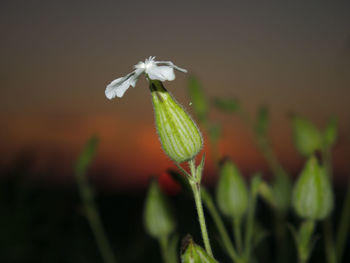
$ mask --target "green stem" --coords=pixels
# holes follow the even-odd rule
[[[286,219],[286,214],[283,212],[279,211],[275,211],[275,237],[276,247],[277,253],[276,251],[277,262],[281,262],[285,263],[290,262],[290,258],[288,257],[289,247],[288,249],[288,244],[286,241],[287,230],[285,225]]]
[[[213,257],[213,255],[209,240],[206,224],[203,210],[201,198],[200,188],[200,184],[198,183],[190,182],[191,186],[194,196],[197,212],[201,230],[203,240],[206,252],[211,256]]]
[[[98,247],[105,263],[115,263],[116,261],[115,257],[113,253],[110,245],[107,238],[103,227],[101,221],[93,196],[92,191],[84,173],[77,173],[76,177],[77,179],[78,187],[80,194],[86,213],[87,219],[91,228],[96,241]]]
[[[334,241],[333,236],[333,225],[331,219],[331,217],[329,217],[323,222],[324,242],[325,247],[327,262],[330,263],[335,263],[337,262],[337,258]],[[322,155],[327,174],[329,178],[330,181],[332,177],[332,163],[330,149],[323,149],[322,151]]]
[[[336,257],[336,253],[334,244],[333,235],[332,223],[329,217],[323,223],[323,230],[325,238],[324,237],[324,242],[326,253],[327,262],[330,263],[336,263],[337,261]]]
[[[258,135],[255,131],[254,126],[252,122],[247,113],[243,110],[240,111],[240,116],[243,121],[248,128],[252,131],[255,143],[261,151],[264,157],[272,171],[275,176],[278,176],[282,174],[286,174],[286,173],[275,154],[271,148],[267,138],[265,137],[267,136]]]
[[[337,232],[336,243],[336,248],[337,256],[340,263],[341,261],[343,256],[345,244],[349,233],[350,223],[350,181],[349,179],[348,184],[347,191],[341,214],[340,221]]]
[[[234,218],[233,223],[234,231],[234,235],[237,248],[238,252],[241,253],[242,253],[242,235],[240,227],[241,225],[241,219],[238,219]]]
[[[254,216],[256,204],[256,194],[252,193],[250,206],[248,211],[246,223],[245,240],[245,257],[248,263],[251,259],[251,248],[253,232],[254,220]]]
[[[169,263],[168,256],[168,238],[169,237],[165,236],[159,239],[159,240],[161,251],[162,256],[163,260],[164,263]]]
[[[313,247],[313,241],[312,237],[314,232],[315,226],[315,221],[311,220],[307,220],[302,223],[298,232],[296,239],[298,250],[298,262],[301,263],[305,263],[309,260]]]
[[[207,189],[203,188],[201,189],[201,193],[202,199],[204,204],[208,210],[217,228],[223,242],[223,244],[228,254],[233,261],[237,263],[242,262],[237,253],[233,245],[227,232],[223,222],[218,212],[210,195],[206,190]]]
[[[251,130],[253,135],[253,139],[256,145],[260,150],[263,156],[271,170],[275,178],[279,178],[281,180],[289,180],[289,176],[288,174],[280,163],[271,146],[267,137],[267,136],[257,134],[254,129],[254,125],[247,113],[241,108],[240,117],[247,127]],[[277,262],[287,262],[288,258],[286,256],[288,249],[287,245],[285,241],[286,233],[286,229],[284,226],[285,212],[286,214],[285,207],[281,209],[276,210],[275,215],[276,222],[275,227],[277,251]],[[278,205],[280,200],[276,200],[277,202],[278,208],[282,208]]]
[[[188,178],[193,192],[197,211],[199,221],[203,240],[205,248],[205,249],[209,255],[213,257],[213,255],[209,240],[206,224],[203,210],[201,198],[200,183],[202,176],[202,174],[198,174],[195,164],[195,163],[194,159],[193,159],[189,161],[189,165],[191,174],[191,178]]]

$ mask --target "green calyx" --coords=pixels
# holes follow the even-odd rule
[[[174,231],[175,227],[175,221],[173,216],[171,212],[166,199],[159,187],[157,181],[153,180],[148,191],[148,192],[145,204],[144,213],[144,223],[146,231],[153,237],[159,239],[163,239],[161,238],[167,237]]]
[[[237,167],[230,161],[227,159],[221,167],[220,172],[220,177],[218,183],[216,194],[217,200],[218,205],[223,214],[232,218],[235,218],[239,220],[243,217],[247,210],[248,206],[248,193],[246,185]]]
[[[315,157],[310,157],[305,166],[300,176],[297,181],[293,191],[293,205],[296,212],[299,216],[306,219],[315,220],[320,220],[326,218],[330,214],[333,207],[333,193],[329,179],[326,174],[325,168],[321,165],[320,165]]]
[[[196,125],[189,115],[185,111],[175,100],[167,90],[166,90],[161,82],[157,80],[150,80],[150,87],[155,115],[156,128],[164,151],[171,159],[177,163],[181,163],[193,159],[200,151],[203,145],[203,141],[201,133]]]
[[[207,254],[205,250],[200,246],[194,243],[191,237],[189,235],[184,238],[183,243],[183,252],[181,256],[181,262],[184,263],[218,263],[217,261]]]

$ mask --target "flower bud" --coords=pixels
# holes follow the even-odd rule
[[[320,150],[322,146],[322,138],[321,134],[317,128],[311,123],[307,120],[299,116],[293,116],[292,119],[293,138],[295,146],[301,155],[308,157],[313,154],[316,150]]]
[[[183,252],[181,258],[181,262],[184,263],[201,263],[205,262],[210,263],[217,263],[217,261],[207,254],[205,250],[201,247],[193,242],[192,238],[189,235],[184,238],[183,243],[183,249],[182,247]]]
[[[277,207],[280,211],[287,211],[290,207],[291,203],[292,183],[289,177],[284,171],[280,171],[278,175],[273,179],[272,184],[272,188],[273,196],[275,203]]]
[[[178,103],[174,99],[168,91],[166,90],[161,82],[156,80],[150,80],[150,87],[154,109],[156,126],[159,138],[161,142],[164,151],[171,159],[177,163],[185,162],[194,158],[200,151],[203,145],[203,142],[201,134],[198,128],[192,119]]]
[[[145,204],[144,213],[144,222],[146,230],[152,237],[157,238],[167,237],[169,235],[174,231],[175,225],[174,219],[166,200],[159,187],[157,181],[153,180],[151,184],[148,192]]]
[[[218,182],[217,191],[217,202],[220,209],[224,215],[231,217],[235,217],[239,219],[245,214],[248,206],[248,194],[245,182],[242,178],[240,173],[236,166],[230,161],[227,159],[221,167],[220,172],[220,177]]]
[[[319,219],[317,220],[323,219],[329,215],[333,207],[333,194],[331,186],[329,179],[326,174],[325,168],[321,165],[320,165],[315,157],[311,157],[307,162],[301,174],[298,179],[294,188],[293,195],[293,205],[295,210],[299,216],[308,219],[314,220]]]

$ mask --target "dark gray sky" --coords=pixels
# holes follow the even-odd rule
[[[108,111],[116,107],[105,102],[103,91],[106,84],[113,79],[127,73],[135,63],[151,55],[155,55],[160,59],[169,59],[195,73],[201,80],[210,95],[238,95],[249,103],[263,101],[285,108],[307,108],[313,105],[322,111],[326,105],[337,112],[344,111],[349,95],[349,73],[350,33],[350,1],[321,3],[321,1],[268,1],[244,2],[230,1],[7,1],[0,3],[1,45],[1,109],[9,112],[25,110],[44,110],[61,111],[63,106],[69,111],[91,111]],[[176,87],[178,96],[184,95],[184,81],[181,75],[179,82],[168,84]],[[135,100],[142,103],[135,89],[125,100]],[[141,83],[137,89],[145,89]]]
[[[88,125],[90,131],[101,126],[111,138],[112,132],[133,127],[137,131],[154,123],[147,83],[143,80],[139,81],[136,88],[128,90],[123,98],[109,101],[104,97],[104,89],[109,82],[130,72],[133,65],[151,55],[161,60],[169,60],[195,74],[201,82],[208,96],[237,96],[252,114],[261,102],[271,107],[273,129],[286,126],[285,113],[291,110],[300,113],[321,124],[332,114],[340,117],[342,128],[347,127],[350,119],[350,1],[163,1],[0,1],[0,85],[1,89],[0,110],[6,126],[17,128],[8,132],[13,140],[22,142],[35,141],[32,137],[39,136],[37,142],[50,135],[50,141],[55,141],[55,135],[70,138],[74,135],[81,140],[81,131],[72,124],[81,123],[81,116],[94,116]],[[186,75],[177,72],[176,80],[165,84],[178,100],[189,108],[186,93]],[[65,127],[61,134],[46,130],[54,118],[56,127]],[[36,124],[37,129],[29,132],[27,122]],[[119,124],[113,128],[110,119]],[[86,127],[82,124],[76,127]]]

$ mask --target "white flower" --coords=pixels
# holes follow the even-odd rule
[[[171,81],[175,79],[174,69],[185,73],[188,71],[176,66],[170,61],[155,61],[155,57],[151,56],[143,62],[140,62],[134,66],[135,70],[123,77],[114,80],[106,87],[105,94],[108,99],[112,99],[116,97],[122,97],[126,91],[130,86],[135,87],[137,81],[141,74],[144,73],[148,76],[149,79],[154,80],[164,81],[166,80]]]

